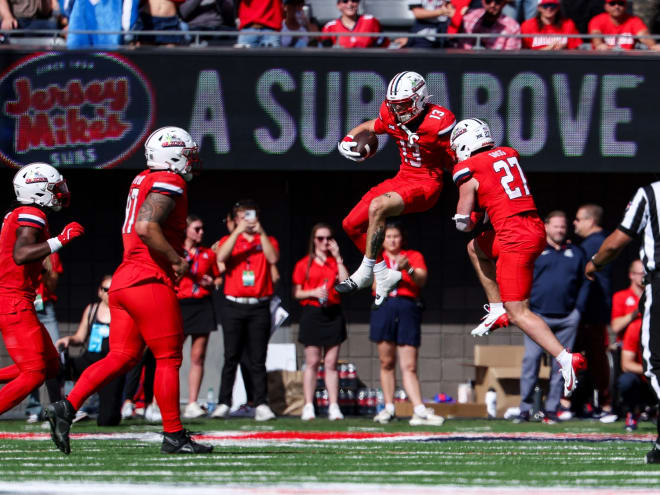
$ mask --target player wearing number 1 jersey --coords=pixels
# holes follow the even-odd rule
[[[161,453],[209,453],[213,448],[195,443],[181,424],[179,406],[179,370],[182,359],[183,330],[179,304],[174,289],[174,282],[189,270],[183,247],[188,206],[186,180],[190,179],[194,165],[198,162],[198,148],[187,131],[176,127],[165,127],[152,132],[145,144],[148,170],[141,172],[133,181],[129,190],[122,233],[124,252],[123,261],[113,276],[109,296],[111,317],[110,338],[110,351],[107,356],[86,369],[66,399],[55,403],[47,408],[53,440],[65,454],[70,453],[69,430],[76,411],[92,393],[119,375],[127,372],[139,362],[146,343],[156,358],[154,393],[161,410],[164,433]]]
[[[344,294],[371,286],[375,276],[376,282],[376,306],[380,306],[401,279],[401,272],[387,268],[382,256],[386,219],[391,216],[426,211],[435,205],[442,189],[443,169],[451,170],[452,161],[449,144],[449,135],[455,124],[455,115],[446,108],[430,103],[425,79],[418,73],[408,71],[397,74],[388,85],[386,100],[382,103],[378,117],[363,123],[351,130],[338,146],[340,152],[344,157],[358,162],[364,160],[354,149],[357,144],[352,137],[365,130],[380,134],[387,133],[396,141],[401,159],[400,170],[396,176],[383,182],[369,190],[343,221],[344,230],[365,256],[359,268],[347,279],[336,286],[337,291]]]
[[[488,313],[479,326],[471,332],[476,336],[487,335],[493,330],[511,322],[520,328],[533,340],[556,358],[562,369],[565,396],[570,396],[577,383],[576,373],[587,366],[581,354],[571,354],[565,350],[545,322],[530,310],[528,301],[532,286],[534,262],[546,246],[546,237],[544,225],[539,216],[516,150],[506,147],[495,147],[489,128],[482,120],[466,119],[457,124],[451,134],[451,145],[458,162],[454,168],[453,178],[459,189],[459,199],[454,219],[458,230],[469,231],[474,228],[480,210],[484,210],[494,229],[483,233],[468,243],[468,253],[488,299]]]

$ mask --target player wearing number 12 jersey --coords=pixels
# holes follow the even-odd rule
[[[493,226],[493,230],[482,233],[468,244],[468,253],[488,299],[488,313],[479,326],[471,332],[476,336],[486,335],[496,328],[507,325],[509,321],[519,327],[532,339],[556,358],[562,369],[565,396],[570,396],[577,383],[576,373],[587,366],[584,358],[578,354],[571,354],[565,350],[545,322],[530,310],[528,300],[532,286],[534,262],[546,246],[546,237],[544,225],[539,216],[516,150],[506,147],[496,147],[487,124],[478,119],[466,119],[457,124],[451,134],[451,146],[458,161],[454,168],[453,178],[459,189],[459,199],[454,220],[459,231],[471,231],[474,227],[480,211],[484,209]]]
[[[376,277],[376,306],[380,306],[401,279],[401,272],[387,268],[382,256],[386,219],[391,216],[426,211],[435,205],[441,193],[444,169],[450,170],[453,162],[450,152],[449,135],[456,122],[454,113],[443,107],[429,103],[429,93],[424,78],[418,73],[408,71],[397,74],[388,85],[386,99],[382,104],[377,118],[363,123],[354,128],[337,146],[344,157],[358,162],[364,160],[353,148],[358,145],[352,138],[365,129],[380,134],[387,133],[396,141],[401,159],[400,170],[396,176],[381,183],[368,191],[343,221],[344,230],[365,256],[359,268],[347,279],[336,286],[337,291],[344,294],[370,286]]]
[[[187,131],[176,127],[165,127],[152,132],[145,144],[148,169],[135,176],[129,191],[122,233],[124,248],[123,260],[113,276],[109,297],[111,317],[110,332],[110,352],[101,360],[86,369],[66,399],[55,403],[47,408],[53,440],[66,455],[70,452],[69,429],[75,413],[92,393],[117,376],[125,373],[136,365],[141,358],[146,344],[153,353],[156,360],[154,394],[162,412],[164,434],[161,453],[209,453],[213,448],[195,443],[181,424],[179,406],[179,370],[182,359],[183,330],[179,304],[174,289],[174,282],[189,270],[183,247],[188,206],[186,180],[190,180],[194,165],[198,162],[198,148]]]

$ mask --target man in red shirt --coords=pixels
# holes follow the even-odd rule
[[[188,133],[179,127],[163,127],[153,132],[145,143],[148,169],[137,175],[130,186],[122,232],[124,251],[123,260],[113,276],[109,296],[111,320],[110,337],[110,353],[86,369],[66,399],[47,406],[46,412],[51,428],[51,436],[58,448],[66,454],[70,454],[69,431],[75,413],[90,395],[114,378],[129,371],[141,360],[146,343],[156,359],[154,393],[161,411],[164,434],[161,453],[209,453],[213,448],[194,442],[181,424],[179,406],[179,369],[181,364],[183,336],[181,312],[174,288],[175,281],[182,277],[189,269],[183,246],[188,205],[186,181],[192,177],[193,166],[198,162],[198,148]]]
[[[337,0],[337,7],[342,15],[337,19],[329,22],[322,28],[322,32],[331,34],[336,33],[376,33],[382,31],[380,23],[376,18],[371,15],[358,15],[359,0]],[[321,43],[326,46],[339,46],[345,48],[385,47],[389,45],[389,39],[385,37],[380,37],[376,38],[367,36],[330,36],[321,38]]]
[[[456,122],[454,114],[446,108],[430,103],[425,79],[418,73],[407,71],[396,75],[388,85],[386,100],[382,103],[378,117],[360,124],[349,132],[338,145],[339,151],[345,158],[358,162],[365,160],[354,149],[357,144],[354,140],[354,136],[365,130],[381,134],[387,133],[394,139],[400,152],[401,162],[399,171],[396,176],[381,183],[368,191],[343,221],[343,228],[364,256],[362,264],[348,279],[337,285],[337,291],[344,294],[372,286],[372,279],[376,279],[376,306],[380,306],[401,279],[401,272],[387,268],[382,256],[386,219],[391,216],[426,211],[435,205],[441,192],[443,169],[449,170],[453,162],[449,146],[449,134]]]
[[[487,124],[479,119],[466,119],[457,124],[451,134],[451,146],[457,157],[453,178],[460,190],[456,214],[453,218],[459,231],[471,231],[475,226],[478,208],[484,209],[494,229],[484,232],[468,243],[468,253],[489,302],[488,313],[472,335],[487,335],[496,328],[513,323],[556,359],[561,367],[564,380],[564,395],[571,395],[577,383],[576,373],[587,366],[582,355],[568,353],[544,321],[528,308],[533,279],[534,263],[546,246],[545,226],[539,217],[525,176],[520,165],[518,151],[507,147],[496,147]]]
[[[266,421],[276,417],[267,403],[267,379],[265,363],[270,335],[271,321],[269,306],[273,290],[273,286],[271,266],[279,261],[279,246],[275,238],[267,235],[258,218],[259,208],[253,200],[241,200],[234,205],[233,216],[236,226],[230,234],[219,240],[216,249],[217,261],[226,265],[224,288],[226,303],[221,314],[224,340],[224,361],[218,405],[212,414],[213,418],[225,418],[229,413],[237,367],[245,350],[249,351],[251,376],[255,405],[255,421]]]
[[[635,48],[635,40],[638,39],[651,50],[660,51],[660,45],[656,44],[654,40],[650,38],[637,38],[640,36],[649,35],[649,31],[647,27],[639,17],[626,13],[625,9],[626,5],[626,0],[606,0],[604,6],[606,12],[595,16],[589,23],[589,34],[603,34],[603,38],[597,37],[592,39],[592,45],[595,50],[610,50],[614,49],[631,50]]]
[[[55,168],[45,163],[34,163],[22,167],[16,174],[13,180],[16,199],[5,216],[0,233],[0,297],[0,330],[6,348],[14,364],[0,370],[0,383],[7,383],[0,390],[0,414],[14,407],[46,379],[54,378],[59,370],[59,356],[45,327],[38,319],[34,303],[44,259],[84,233],[84,229],[76,222],[68,224],[60,235],[50,238],[46,216],[48,210],[58,211],[64,206],[68,206],[70,196],[65,180]]]
[[[628,288],[617,292],[613,294],[612,301],[611,327],[616,336],[616,341],[621,342],[624,338],[624,334],[629,331],[637,331],[641,325],[642,318],[638,308],[640,299],[643,293],[643,280],[645,272],[640,259],[632,262],[629,269],[629,278],[631,283]]]
[[[259,31],[254,34],[240,33],[237,39],[236,47],[281,47],[281,36],[272,32],[278,32],[282,29],[283,15],[283,9],[282,0],[238,0],[237,10],[239,26],[239,30]]]

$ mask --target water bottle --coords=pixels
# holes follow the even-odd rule
[[[357,393],[357,414],[365,416],[369,414],[369,409],[368,398],[369,390],[366,388],[360,388]]]
[[[215,399],[214,396],[214,390],[211,386],[208,390],[207,395],[207,401],[206,405],[207,411],[208,414],[212,414],[215,409],[216,405]]]
[[[319,302],[320,306],[325,306],[327,302],[327,296],[325,297],[319,298]],[[327,286],[328,280],[327,278],[323,280],[323,284],[327,291]]]
[[[487,413],[489,418],[495,418],[497,414],[497,394],[495,390],[491,387],[486,393],[485,398]]]
[[[532,408],[531,413],[532,418],[539,420],[541,419],[542,405],[542,399],[543,393],[541,388],[537,385],[535,385],[533,393],[533,404]]]
[[[384,395],[382,389],[379,388],[376,395],[377,399],[376,412],[378,413],[384,409],[385,407]]]

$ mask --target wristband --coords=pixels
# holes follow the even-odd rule
[[[53,237],[46,240],[51,250],[51,254],[56,252],[64,246],[62,244],[57,237]]]
[[[591,261],[596,269],[599,270],[604,266],[604,265],[596,263],[595,259],[596,255],[595,253],[591,258]]]
[[[414,273],[415,268],[411,266],[407,271],[410,276],[412,277]]]

